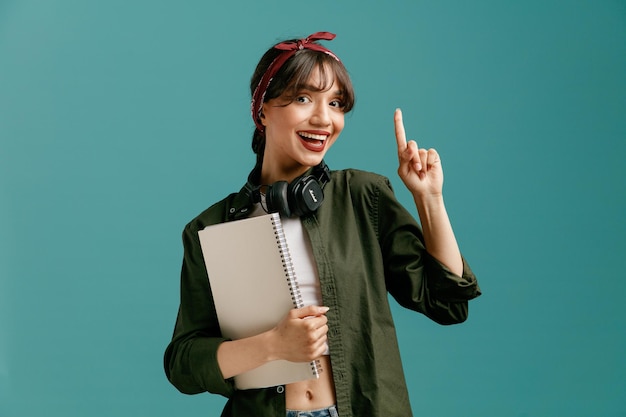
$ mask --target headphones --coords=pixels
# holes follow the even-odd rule
[[[295,216],[299,217],[313,213],[320,207],[324,199],[323,188],[330,180],[330,171],[323,160],[319,165],[315,166],[311,174],[299,177],[290,183],[286,181],[279,181],[270,185],[255,185],[255,181],[260,177],[260,165],[257,165],[250,174],[244,189],[253,204],[261,201],[261,188],[266,187],[265,195],[266,211],[269,213],[277,212],[282,215],[288,217]]]

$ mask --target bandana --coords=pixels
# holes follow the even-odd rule
[[[339,58],[328,49],[313,42],[317,40],[330,40],[334,39],[336,35],[328,32],[316,32],[303,39],[295,41],[289,41],[280,43],[274,46],[274,48],[282,51],[267,68],[254,92],[251,103],[251,112],[253,120],[257,128],[260,132],[264,132],[264,127],[260,121],[260,115],[266,92],[272,80],[276,74],[288,59],[292,57],[298,50],[307,49],[323,52],[329,55],[340,62]]]

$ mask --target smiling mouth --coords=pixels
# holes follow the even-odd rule
[[[304,140],[310,143],[321,144],[327,139],[329,135],[325,134],[317,134],[306,132],[298,132],[298,135]]]

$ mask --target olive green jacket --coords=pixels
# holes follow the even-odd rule
[[[375,174],[354,170],[332,171],[331,180],[324,189],[325,200],[317,213],[301,218],[310,239],[318,271],[324,305],[329,307],[329,342],[339,415],[343,417],[357,416],[404,417],[412,415],[387,293],[391,294],[400,305],[423,314],[440,324],[462,323],[468,316],[468,300],[481,294],[475,277],[465,262],[463,276],[456,276],[426,252],[421,230],[412,215],[397,202],[387,178]],[[165,353],[165,371],[171,383],[183,393],[213,392],[229,398],[222,415],[238,417],[259,416],[284,417],[285,413],[284,387],[236,391],[232,380],[223,380],[216,358],[217,347],[226,339],[221,337],[197,232],[209,225],[246,217],[253,209],[243,191],[231,195],[207,209],[187,225],[183,233],[184,255],[181,276],[181,301],[173,337]],[[246,261],[243,253],[240,261]]]

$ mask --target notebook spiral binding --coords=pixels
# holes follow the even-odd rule
[[[296,276],[292,260],[280,218],[279,213],[272,213],[272,222],[274,231],[282,261],[283,269],[285,273],[294,308],[299,308],[304,307],[303,299],[296,278]],[[311,372],[317,378],[323,370],[319,360],[310,362]]]
[[[295,272],[289,250],[280,218],[278,213],[272,213],[272,221],[274,230],[282,261],[283,269],[285,273],[291,296],[291,298],[295,308],[299,308],[304,307],[302,296],[297,282]]]

